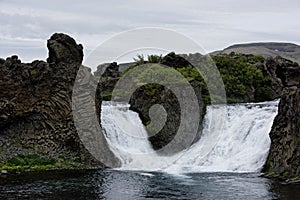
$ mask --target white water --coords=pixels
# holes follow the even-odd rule
[[[168,157],[159,155],[152,149],[150,144],[147,139],[147,133],[140,120],[138,114],[132,111],[128,110],[129,105],[123,104],[113,104],[110,102],[103,102],[101,119],[103,127],[105,130],[105,136],[111,149],[118,158],[120,158],[122,165],[120,169],[125,170],[158,171],[164,171],[177,174],[184,173],[209,172],[255,172],[260,170],[266,159],[270,144],[270,139],[268,135],[277,112],[277,108],[278,102],[272,102],[252,104],[246,104],[222,106],[208,106],[207,113],[205,117],[203,133],[199,141],[186,150],[175,155]]]

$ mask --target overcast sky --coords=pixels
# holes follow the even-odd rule
[[[43,1],[39,0],[0,0],[0,57],[4,58],[16,53],[23,61],[28,62],[34,59],[47,59],[46,40],[55,32],[64,32],[75,38],[77,42],[82,43],[86,54],[107,39],[120,32],[136,28],[147,27],[160,27],[176,31],[191,38],[204,47],[208,52],[224,48],[235,43],[266,41],[279,41],[300,44],[300,0],[249,0],[245,1],[239,0],[188,0],[184,1],[166,0],[114,0],[104,1],[94,0],[90,1],[60,0]]]

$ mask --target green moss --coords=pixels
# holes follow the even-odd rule
[[[33,69],[31,70],[30,71],[30,75],[33,79],[34,78],[37,76],[37,70]]]
[[[13,158],[9,159],[6,163],[10,166],[23,166],[28,165],[26,166],[43,165],[50,165],[55,163],[57,161],[53,160],[55,159],[43,158],[37,155],[33,154],[34,155],[19,155]]]
[[[94,76],[95,80],[99,81],[101,78],[101,76]]]
[[[110,101],[112,96],[112,92],[106,91],[103,93],[102,93],[101,97],[102,95],[102,100],[106,101]]]
[[[282,177],[288,178],[289,176],[290,178],[290,174],[288,172],[284,172],[282,175]]]
[[[268,173],[270,169],[271,156],[269,154],[267,158],[267,159],[262,169],[263,174],[264,173]]]
[[[52,158],[48,158],[42,157],[38,155],[33,154],[31,155],[19,155],[14,157],[10,159],[5,162],[0,162],[0,171],[5,170],[12,172],[33,171],[41,171],[55,169],[60,169],[87,168],[87,166],[83,164],[78,161],[72,162],[64,159],[64,156],[61,156],[56,160]]]
[[[276,173],[272,172],[270,173],[268,173],[264,174],[264,177],[271,178],[278,178],[280,175]]]
[[[289,179],[287,182],[290,183],[300,183],[300,177],[298,176],[294,176],[294,177]]]
[[[212,104],[211,103],[211,99],[209,95],[202,95],[202,99],[205,104],[206,105]]]

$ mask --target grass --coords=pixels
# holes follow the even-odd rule
[[[13,172],[32,171],[41,171],[59,169],[80,169],[87,168],[87,166],[81,163],[68,161],[64,159],[61,157],[57,159],[50,158],[46,158],[35,154],[30,154],[32,155],[18,155],[4,162],[0,162],[0,171],[5,170],[9,172]]]

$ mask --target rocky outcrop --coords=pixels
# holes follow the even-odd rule
[[[47,41],[47,45],[49,52],[49,56],[47,60],[48,63],[58,63],[62,62],[67,63],[79,63],[81,64],[83,57],[83,46],[80,44],[77,45],[74,39],[62,33],[56,33],[51,36],[51,38]]]
[[[111,99],[111,95],[114,88],[120,77],[121,73],[119,70],[119,65],[115,62],[111,63],[108,63],[102,64],[97,67],[97,71],[94,72],[94,75],[99,78],[98,87],[97,91],[100,96],[105,100],[109,101]]]
[[[165,87],[159,85],[151,84],[153,85],[143,86],[137,89],[133,94],[130,100],[130,109],[138,113],[144,125],[149,125],[153,119],[150,118],[149,113],[151,107],[155,105],[161,105],[165,109],[166,115],[166,119],[161,119],[165,124],[160,131],[156,127],[150,128],[148,126],[147,130],[149,135],[149,140],[155,150],[160,149],[165,146],[173,139],[175,135],[178,130],[180,123],[180,106],[174,93]],[[159,117],[164,117],[162,116],[156,116]],[[150,89],[152,93],[149,92]]]
[[[179,55],[177,55],[173,52],[170,53],[165,56],[164,56],[160,62],[160,64],[167,65],[165,66],[170,66],[174,68],[182,68],[187,67],[192,64],[189,63],[191,62],[189,62],[183,57]]]
[[[41,61],[34,61],[31,63],[23,63],[15,56],[0,60],[0,86],[1,90],[0,97],[0,158],[2,161],[20,154],[36,154],[53,158],[62,157],[71,161],[78,161],[89,164],[101,164],[95,160],[83,146],[77,134],[73,119],[71,103],[73,85],[79,68],[81,64],[83,57],[82,45],[76,44],[75,40],[67,35],[55,33],[46,43],[49,50],[49,55],[47,62]]]
[[[281,57],[277,57],[273,58],[269,58],[265,61],[265,65],[262,65],[258,66],[264,73],[271,77],[272,82],[273,98],[277,98],[281,96],[284,92],[285,88],[293,87],[298,85],[300,81],[300,68],[298,64],[289,60],[285,59]]]
[[[137,88],[133,93],[129,101],[130,109],[138,113],[147,130],[149,136],[149,140],[155,150],[160,150],[168,145],[175,137],[181,124],[181,113],[180,106],[178,99],[172,91],[166,87],[158,84],[147,84],[140,87],[138,82],[133,82],[127,84],[127,89],[131,88]],[[104,100],[111,100],[112,92],[120,79],[122,79],[122,75],[119,71],[119,66],[115,63],[109,63],[107,64],[99,65],[96,72],[94,73],[97,77],[101,75],[98,86],[98,91]],[[172,52],[162,58],[159,62],[163,66],[168,66],[174,69],[184,68],[192,66],[186,59]],[[204,103],[202,99],[201,92],[202,89],[199,81],[194,80],[189,83],[192,87],[197,98],[201,117],[203,117],[204,109]],[[183,145],[185,138],[182,138],[181,144],[171,146],[172,148],[160,153],[167,154],[172,154],[180,151],[188,147]],[[177,87],[181,89],[183,96],[189,97],[188,90],[182,85]],[[144,71],[140,71],[134,75],[133,79]],[[195,141],[199,139],[200,135],[196,135],[194,139]],[[153,113],[156,109],[163,112]],[[200,119],[199,124],[199,130],[201,127],[202,123]],[[122,97],[121,100],[117,97],[113,100],[122,101]],[[192,107],[189,107],[191,113],[194,111]],[[132,67],[137,66],[137,64],[131,65]],[[185,142],[190,145],[192,142]],[[160,104],[160,108],[156,107]],[[159,109],[165,109],[163,111]],[[151,114],[153,114],[151,119]]]
[[[170,143],[178,133],[180,124],[181,126],[181,118],[182,114],[180,102],[178,102],[178,99],[173,92],[169,89],[163,86],[154,84],[150,84],[139,88],[135,91],[131,97],[130,102],[130,109],[138,113],[143,123],[146,127],[147,131],[149,135],[149,140],[152,145],[153,149],[157,150],[161,149]],[[170,149],[165,149],[159,152],[165,155],[173,154],[183,150],[193,143],[197,141],[200,137],[200,130],[202,126],[202,121],[200,118],[199,123],[199,130],[197,136],[196,134],[192,141],[186,141],[192,138],[181,138],[181,141]],[[200,116],[203,117],[204,113],[204,103],[201,96],[201,87],[197,81],[191,83],[191,85],[197,98],[200,111]],[[164,113],[156,107],[152,110],[158,110],[158,114],[151,113],[151,109],[158,105],[162,106],[164,110]],[[185,97],[189,98],[188,90],[182,89],[181,91]],[[187,107],[193,113],[193,107]],[[164,117],[162,113],[166,114]]]
[[[169,155],[183,150],[189,146],[192,142],[188,142],[189,137],[184,138],[170,149],[166,147],[171,141],[175,141],[175,138],[178,133],[182,121],[181,116],[183,116],[180,103],[185,103],[187,102],[180,102],[174,91],[164,86],[156,84],[149,84],[141,87],[136,90],[131,97],[130,102],[130,109],[138,113],[143,123],[146,127],[149,135],[149,140],[155,150],[161,150],[160,153]],[[176,70],[184,68],[191,67],[191,63],[181,56],[171,52],[162,58],[159,62],[162,68],[167,66]],[[202,89],[199,80],[191,80],[189,84],[197,98],[197,103],[200,110],[200,115],[202,118],[205,108],[202,98]],[[189,90],[179,83],[172,83],[176,88],[180,88],[180,92],[185,98],[190,98]],[[165,117],[159,108],[152,109],[153,107],[159,105],[164,109]],[[200,131],[195,137],[193,143],[200,138]],[[190,112],[194,112],[194,111],[191,105],[186,105]],[[200,117],[199,124],[199,131],[203,122]],[[154,110],[160,111],[155,116]],[[150,114],[154,114],[151,119]],[[167,78],[163,79],[167,81]]]
[[[108,63],[102,64],[97,67],[97,71],[95,72],[94,73],[95,76],[101,76],[101,78],[115,78],[120,76],[119,65],[115,62],[111,63]]]
[[[290,89],[288,93],[282,97],[279,106],[278,114],[275,119],[273,125],[270,135],[271,141],[272,141],[269,154],[268,159],[263,171],[269,174],[278,176],[285,179],[292,178],[296,176],[300,177],[300,87],[296,89]]]
[[[300,177],[300,104],[300,67],[298,64],[282,58],[276,57],[275,59],[271,58],[267,60],[266,64],[268,72],[272,78],[274,88],[277,88],[278,96],[281,97],[278,113],[275,119],[270,133],[271,145],[268,158],[263,170],[268,175],[278,177],[285,180],[297,177]]]

